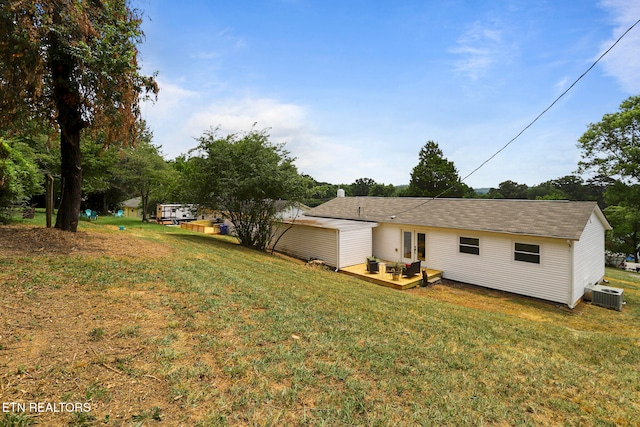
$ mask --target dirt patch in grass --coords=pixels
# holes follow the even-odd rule
[[[89,232],[79,231],[75,233],[64,232],[59,229],[16,225],[18,226],[4,226],[0,228],[0,255],[35,255],[40,254],[67,255],[77,253],[96,256],[105,255],[120,255],[128,257],[145,256],[161,256],[168,255],[171,250],[169,246],[161,243],[147,242],[141,245],[137,239],[132,239],[126,234]],[[118,229],[113,225],[114,230]]]
[[[168,402],[165,397],[171,394],[166,377],[154,355],[157,354],[157,343],[171,327],[171,309],[158,304],[159,293],[120,289],[110,290],[99,295],[74,286],[65,285],[58,289],[41,290],[28,298],[17,294],[8,302],[4,294],[2,324],[3,359],[0,377],[0,400],[4,402],[64,402],[89,405],[91,411],[87,414],[111,425],[129,425],[123,423],[152,414],[155,408],[160,408],[155,418],[161,418],[171,425],[179,425],[182,416],[193,415],[183,408],[180,395]],[[67,413],[30,413],[43,425],[67,425],[74,415]],[[30,302],[29,308],[15,307],[26,299]],[[172,294],[168,289],[162,289],[162,295]]]
[[[193,416],[190,409],[183,406],[183,397],[171,393],[171,384],[167,380],[170,370],[165,371],[157,354],[163,337],[181,325],[171,306],[190,304],[187,295],[157,283],[139,284],[133,288],[124,283],[117,287],[91,289],[72,280],[61,280],[57,286],[36,286],[30,289],[20,286],[20,278],[7,277],[0,287],[0,403],[20,402],[26,405],[25,411],[12,411],[11,416],[26,418],[39,425],[129,425],[142,420],[146,426],[161,421],[166,425],[181,425],[182,420]],[[68,233],[53,229],[13,226],[0,228],[0,260],[24,264],[27,255],[34,269],[38,268],[38,255],[87,257],[114,256],[130,258],[163,256],[171,252],[170,246],[125,235],[89,232]],[[177,350],[186,353],[184,359],[193,362],[188,341]],[[46,410],[33,410],[28,405],[53,404]],[[0,425],[8,414],[0,412]],[[91,412],[75,411],[78,406]],[[197,314],[191,322],[198,322]]]

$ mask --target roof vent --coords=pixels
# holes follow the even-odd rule
[[[592,304],[603,307],[616,310],[621,311],[623,306],[626,304],[624,300],[624,289],[598,285],[590,286],[591,290],[591,296]]]

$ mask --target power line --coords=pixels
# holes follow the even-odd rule
[[[510,145],[526,131],[530,127],[535,123],[548,111],[563,97],[588,73],[599,63],[602,58],[606,55],[621,41],[623,37],[633,29],[640,22],[640,18],[620,36],[605,52],[601,54],[595,62],[584,72],[561,94],[544,110],[533,120],[526,126],[514,137],[496,152],[471,172],[461,179],[462,182],[475,173]],[[436,197],[437,198],[452,188],[450,187]]]
[[[515,136],[471,172],[461,179],[460,182],[464,182],[468,178],[487,164],[503,151],[524,133],[528,129],[534,124],[558,102],[563,97],[584,77],[640,22],[639,18],[635,23],[628,28],[614,43],[594,61],[589,68],[585,71],[563,92],[546,108],[538,115]],[[398,215],[417,208],[438,198],[445,194],[450,190],[456,186],[452,185],[434,197],[425,201],[423,203],[401,212],[395,213]]]

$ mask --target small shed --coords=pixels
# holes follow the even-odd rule
[[[303,216],[297,218],[282,221],[272,242],[275,246],[276,251],[305,260],[318,259],[337,269],[358,264],[365,263],[366,257],[371,256],[372,246],[372,229],[378,225],[374,222],[370,222],[325,218],[312,218]]]
[[[123,216],[133,218],[142,218],[141,197],[133,198],[127,200],[122,203],[123,209]]]

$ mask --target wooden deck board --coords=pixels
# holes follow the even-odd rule
[[[420,285],[422,281],[422,276],[421,273],[410,278],[402,277],[397,280],[393,280],[391,273],[371,273],[367,272],[365,263],[352,266],[341,268],[340,272],[383,286],[401,290],[409,289]],[[421,269],[426,270],[429,282],[432,283],[441,279],[443,272],[439,270],[427,269]]]

